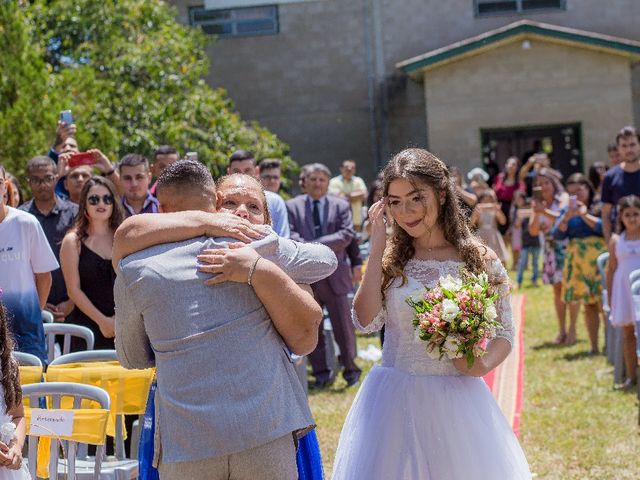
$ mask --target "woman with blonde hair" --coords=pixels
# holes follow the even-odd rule
[[[567,342],[566,314],[566,306],[562,294],[562,283],[564,264],[564,259],[568,242],[566,239],[557,239],[551,234],[551,230],[561,211],[567,205],[568,197],[560,181],[560,173],[549,168],[542,168],[536,172],[534,183],[532,203],[532,213],[529,223],[529,235],[536,236],[542,234],[544,238],[543,255],[543,283],[552,285],[553,289],[554,304],[558,322],[558,333],[553,343],[558,344],[563,344]]]

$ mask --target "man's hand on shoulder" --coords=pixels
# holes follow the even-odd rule
[[[209,237],[230,237],[248,243],[254,240],[260,239],[265,237],[267,233],[267,228],[263,225],[254,225],[245,219],[229,213],[208,213],[207,220],[204,226],[205,229],[204,234]]]

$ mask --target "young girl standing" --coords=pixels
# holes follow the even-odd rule
[[[0,384],[0,480],[30,480],[31,478],[25,466],[22,462],[22,450],[26,434],[26,425],[24,414],[17,362],[12,357],[14,343],[8,328],[8,316],[4,305],[0,302],[0,366],[2,377]]]
[[[471,217],[471,224],[478,226],[477,234],[491,250],[493,250],[504,265],[506,264],[508,253],[502,235],[498,229],[498,225],[506,225],[507,219],[501,208],[496,198],[495,194],[490,188],[481,192],[478,196],[478,203]]]
[[[625,368],[628,376],[622,387],[627,388],[637,383],[637,365],[634,310],[629,274],[633,271],[640,268],[640,197],[633,195],[622,197],[618,204],[618,220],[620,233],[611,237],[609,245],[609,255],[607,274],[607,286],[611,301],[611,322],[614,327],[623,328],[624,354]]]
[[[385,168],[383,179],[384,199],[371,207],[369,217],[372,223],[370,255],[363,280],[354,298],[354,322],[359,329],[370,333],[386,326],[382,365],[376,365],[365,379],[348,415],[342,431],[334,465],[333,480],[437,479],[442,480],[497,479],[523,480],[532,478],[527,462],[515,436],[481,377],[501,363],[509,354],[513,337],[513,325],[507,272],[494,253],[475,239],[460,208],[453,181],[445,164],[429,152],[421,149],[407,149],[395,156]],[[486,272],[490,281],[499,293],[497,316],[503,327],[488,344],[486,355],[477,358],[469,370],[465,359],[430,358],[423,342],[416,337],[412,321],[414,312],[405,299],[418,290],[435,287],[440,278],[449,275],[460,278],[462,268],[471,273]],[[392,233],[387,240],[384,210],[392,227]]]

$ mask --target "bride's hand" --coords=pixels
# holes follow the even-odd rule
[[[368,216],[371,227],[370,246],[369,252],[370,256],[378,256],[381,258],[385,248],[387,238],[385,218],[386,198],[384,198],[379,201],[374,203],[369,209]]]
[[[489,371],[483,357],[476,357],[473,365],[470,370],[467,365],[467,361],[465,357],[462,358],[454,359],[453,364],[458,371],[465,375],[479,377],[486,375]]]

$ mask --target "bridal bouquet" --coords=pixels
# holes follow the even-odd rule
[[[487,341],[495,336],[496,330],[502,326],[497,320],[495,302],[498,296],[493,290],[485,272],[478,275],[465,274],[462,279],[447,276],[439,279],[438,283],[433,289],[426,289],[417,296],[410,296],[406,301],[414,310],[413,324],[418,337],[425,342],[428,355],[432,358],[440,359],[445,356],[450,359],[466,357],[468,368],[472,368],[475,358],[484,355]]]

